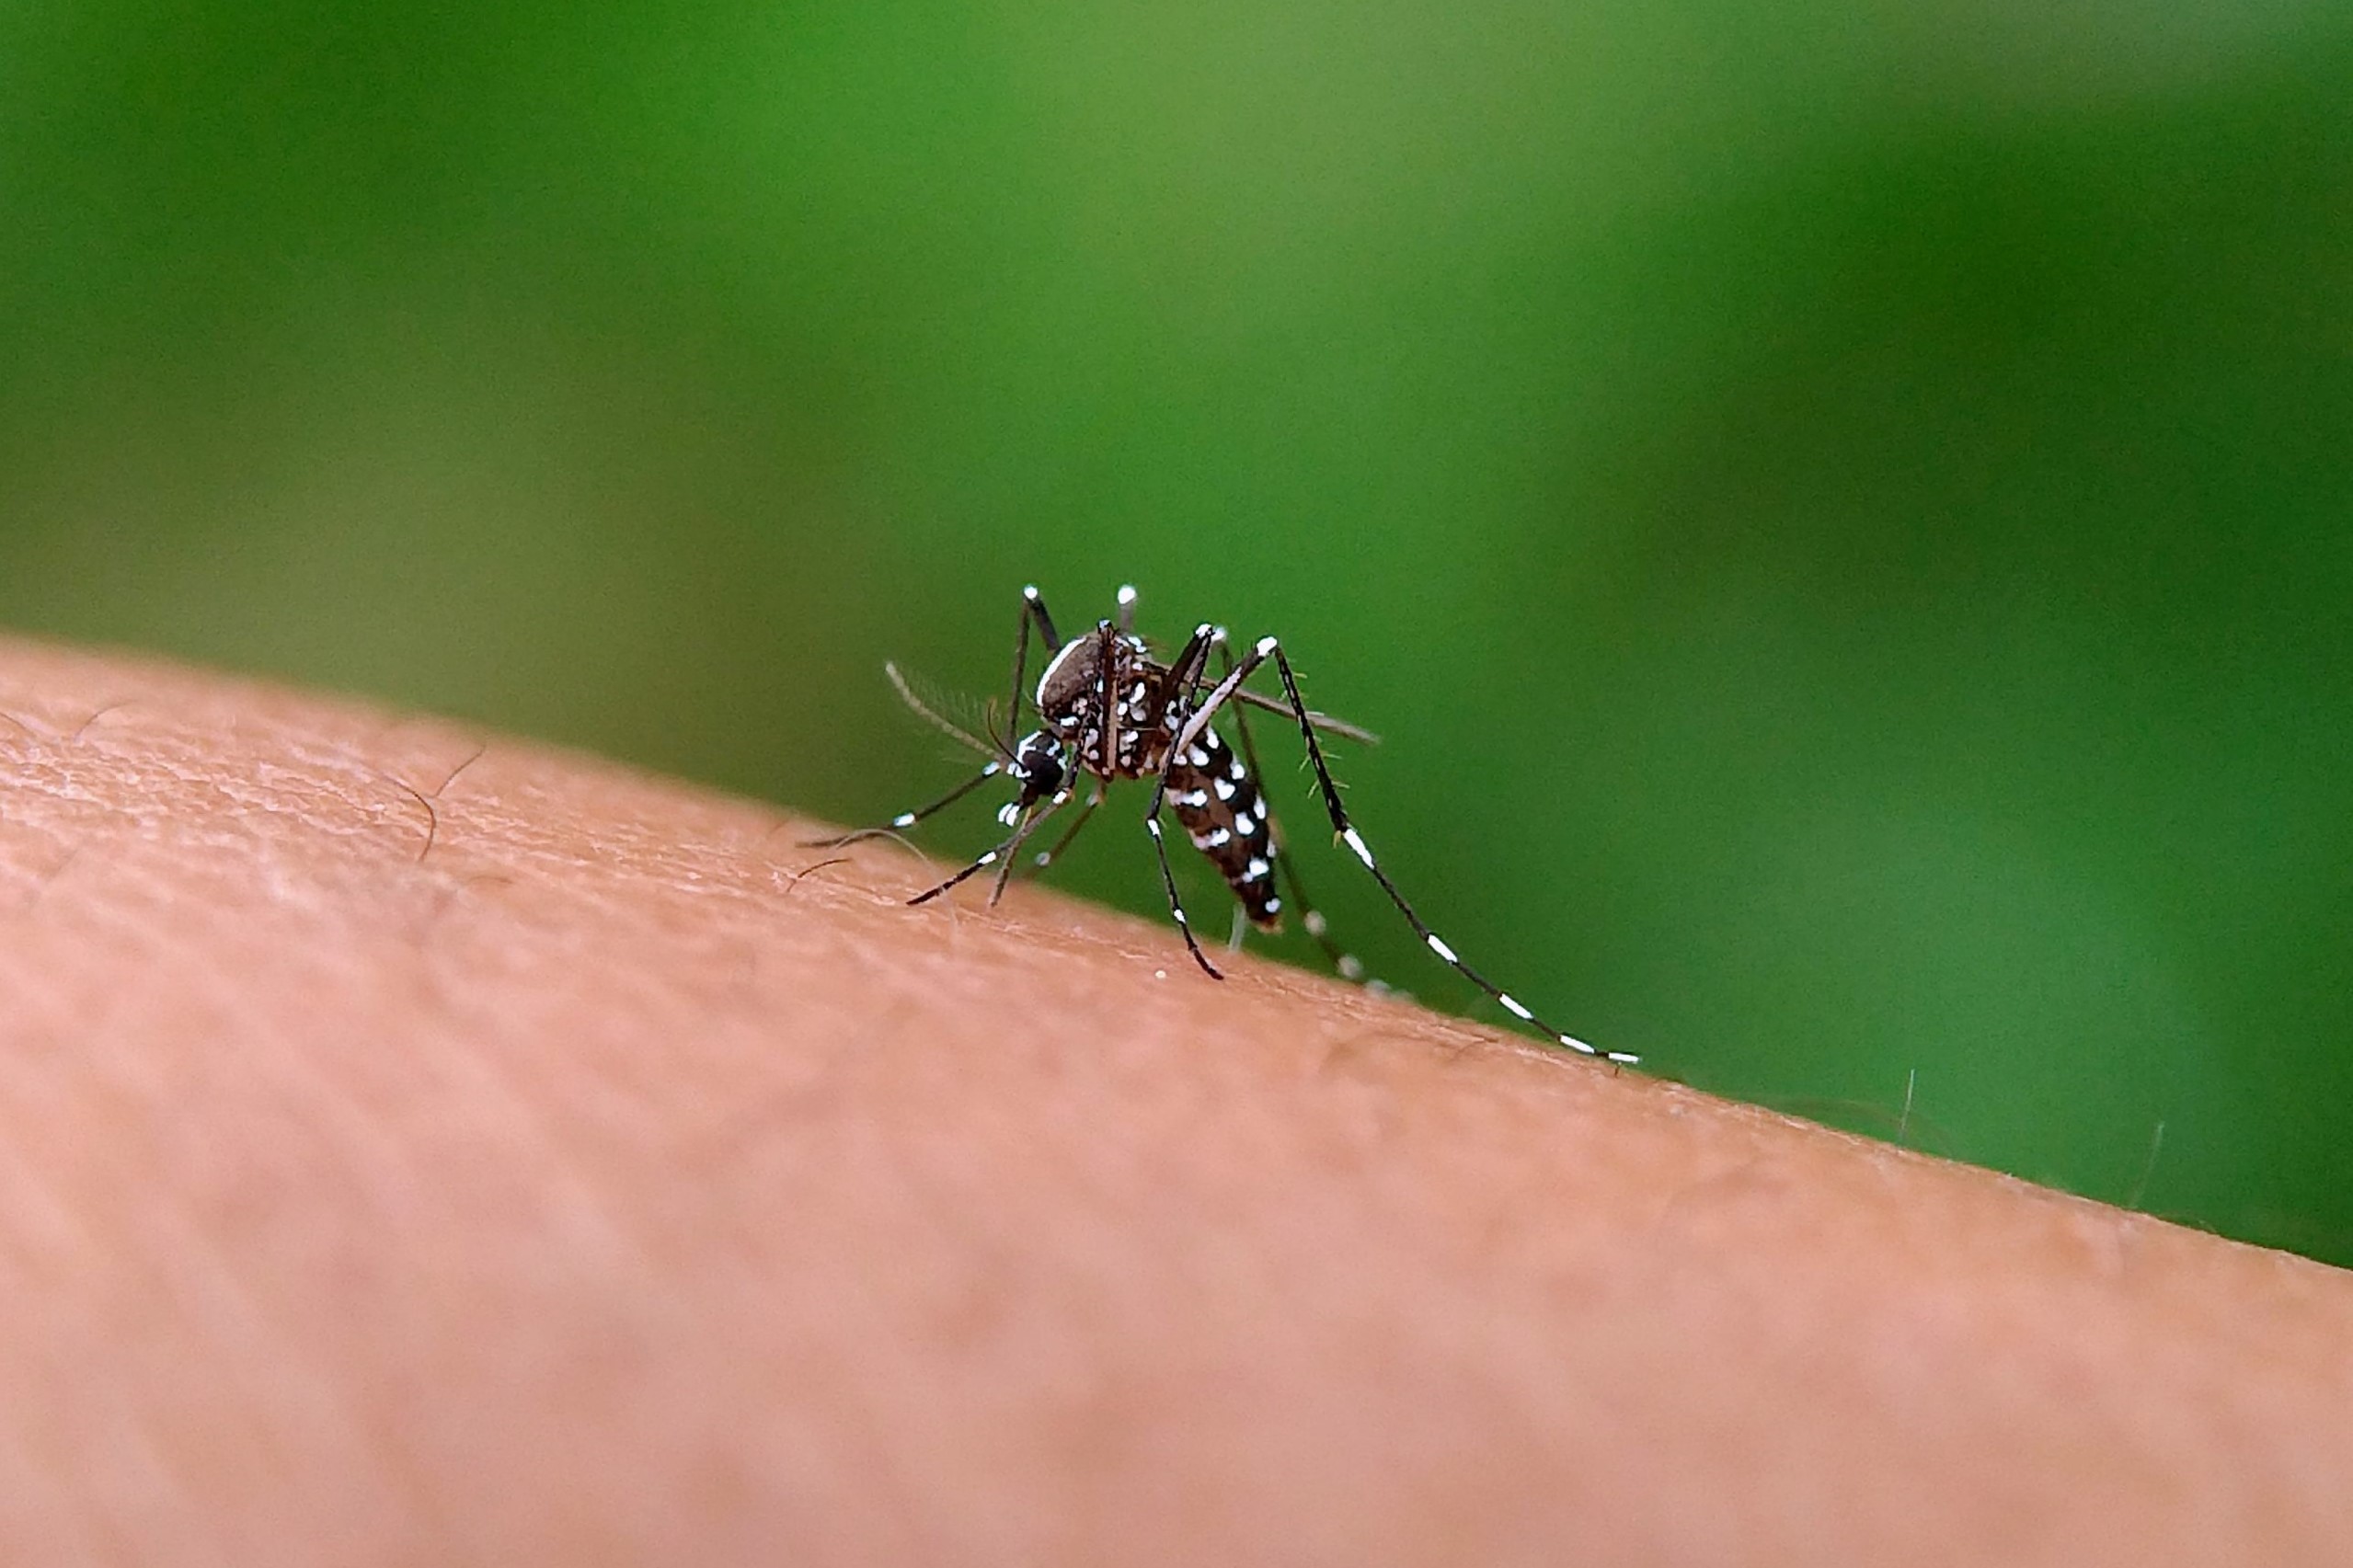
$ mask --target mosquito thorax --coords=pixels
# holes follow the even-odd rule
[[[1073,738],[1099,720],[1100,692],[1104,688],[1104,657],[1107,647],[1111,653],[1110,689],[1124,692],[1150,660],[1149,646],[1132,634],[1114,632],[1106,621],[1091,633],[1065,643],[1048,664],[1036,687],[1035,701],[1040,716],[1065,738]]]
[[[1091,707],[1100,674],[1102,641],[1098,633],[1072,640],[1058,651],[1040,676],[1034,698],[1040,718],[1065,733],[1076,728],[1084,720],[1085,709]]]

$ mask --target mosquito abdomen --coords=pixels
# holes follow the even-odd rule
[[[1194,845],[1216,865],[1255,924],[1267,931],[1279,929],[1281,908],[1274,876],[1274,841],[1260,789],[1243,760],[1211,729],[1204,729],[1167,770],[1168,799]]]

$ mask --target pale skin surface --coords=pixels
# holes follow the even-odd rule
[[[812,873],[811,823],[524,743],[142,662],[2,642],[0,832],[0,1562],[51,1564],[1141,1563],[2106,1564],[2353,1562],[2353,1277],[1790,1121],[1245,958],[1221,986],[1190,970],[1174,932],[1037,892],[907,910],[928,868],[888,844]]]

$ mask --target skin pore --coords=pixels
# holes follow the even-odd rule
[[[2353,1280],[2336,1271],[1738,1105],[1245,956],[1206,980],[1171,931],[1035,889],[904,908],[938,874],[890,844],[802,850],[823,825],[530,743],[145,661],[6,641],[0,667],[0,1561],[33,1563],[2039,1563],[2353,1562]]]

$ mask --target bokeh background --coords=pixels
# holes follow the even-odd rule
[[[577,744],[854,821],[927,799],[967,765],[892,700],[886,657],[976,693],[1000,685],[1024,580],[1083,626],[1135,580],[1150,632],[1280,630],[1317,702],[1385,735],[1340,762],[1366,834],[1455,945],[1568,1025],[1689,1082],[2255,1240],[2353,1264],[2353,12],[2318,0],[1923,0],[1917,4],[1268,0],[1168,7],[844,0],[773,6],[336,6],[89,0],[0,11],[0,622],[375,694]],[[1274,784],[1337,927],[1392,980],[1444,1007],[1470,1005],[1319,833],[1286,752]],[[1141,912],[1159,908],[1133,799],[1089,831],[1061,880]],[[986,841],[977,807],[936,835],[944,855]]]

